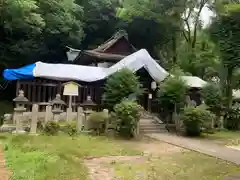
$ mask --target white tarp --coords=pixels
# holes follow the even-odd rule
[[[108,68],[97,67],[87,66],[76,65],[62,64],[52,64],[37,62],[34,71],[34,77],[40,77],[49,79],[62,80],[75,80],[87,82],[92,82],[104,79],[121,69],[127,68],[134,72],[144,67],[155,81],[160,82],[168,76],[168,72],[167,72],[159,65],[151,57],[145,49],[142,49],[137,52],[130,55],[126,57],[119,62],[112,66]]]
[[[169,74],[166,70],[161,67],[149,54],[144,48],[126,57],[119,62],[112,66],[108,68],[97,67],[89,66],[74,65],[64,64],[52,64],[37,62],[33,72],[34,77],[38,77],[50,79],[61,80],[75,80],[87,82],[93,82],[104,79],[121,69],[126,68],[134,72],[135,72],[142,68],[145,68],[153,79],[157,82],[163,81]],[[188,86],[195,87],[199,88],[204,86],[207,83],[201,79],[197,77],[191,76],[182,76],[183,80],[185,80]]]

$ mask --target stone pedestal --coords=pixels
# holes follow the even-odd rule
[[[89,124],[88,120],[90,115],[93,111],[91,110],[87,110],[85,111],[84,112],[84,130],[89,130]]]
[[[60,118],[60,114],[64,111],[60,110],[52,110],[53,115],[53,119],[55,122],[59,122]]]
[[[73,119],[72,120],[73,116],[72,113],[72,108],[67,108],[66,116],[67,122],[71,122]]]
[[[37,104],[33,104],[32,109],[32,116],[30,129],[30,133],[32,134],[36,134],[37,133],[37,129],[38,115],[38,110],[39,108]]]
[[[82,107],[78,107],[77,112],[77,122],[76,127],[77,125],[77,130],[79,133],[82,129],[84,118],[83,108]]]
[[[26,110],[26,108],[22,107],[17,107],[19,108],[14,108],[14,119],[16,123],[16,128],[15,132],[12,132],[17,134],[25,132],[23,129],[22,123],[23,117],[23,112],[27,111]]]

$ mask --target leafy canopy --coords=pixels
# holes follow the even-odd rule
[[[176,77],[168,77],[164,82],[160,84],[158,94],[158,98],[161,104],[162,105],[167,108],[167,109],[172,110],[175,104],[179,104],[183,102],[184,102],[187,91],[187,86],[185,82],[180,77],[174,76]]]
[[[210,109],[213,112],[217,114],[219,114],[222,108],[223,98],[222,92],[220,86],[220,85],[213,83],[209,83],[203,88],[201,93],[202,95],[202,97],[205,103]]]
[[[104,98],[105,102],[111,109],[117,104],[121,102],[124,98],[128,98],[129,95],[134,94],[137,96],[141,93],[141,85],[139,81],[137,76],[131,71],[127,69],[123,69],[115,73],[107,79],[107,80],[104,90],[105,88]]]

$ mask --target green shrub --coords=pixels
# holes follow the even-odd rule
[[[41,131],[44,129],[44,126],[42,121],[37,121],[37,129]]]
[[[138,96],[140,95],[142,91],[141,89],[141,85],[138,78],[132,71],[125,69],[124,69],[115,73],[108,78],[104,89],[105,91],[103,98],[104,96],[104,103],[108,106],[111,111],[115,105],[119,103],[125,98],[126,98],[131,94],[135,94],[133,95]]]
[[[68,122],[62,125],[61,126],[60,128],[62,132],[63,132],[69,135],[69,136],[73,136],[77,135],[77,131],[76,122],[74,121],[70,122]]]
[[[128,100],[125,100],[115,106],[114,109],[114,110],[116,114],[116,118],[117,130],[121,136],[126,137],[133,137],[139,121],[140,117],[140,107],[136,102]]]
[[[221,90],[220,85],[213,83],[208,83],[201,91],[201,95],[205,103],[209,108],[209,110],[216,114],[217,115],[219,115],[221,110],[223,109],[223,95]]]
[[[189,107],[185,107],[183,112],[181,116],[181,120],[183,121],[184,126],[186,135],[189,136],[200,136],[202,128],[209,129],[211,126],[212,119],[215,118],[213,114],[205,108],[200,106],[196,107],[192,107],[187,106]]]
[[[229,130],[238,130],[240,125],[240,105],[238,104],[234,104],[236,105],[232,106],[232,108],[227,110],[226,115],[225,127]]]
[[[58,123],[53,121],[48,121],[45,125],[43,129],[43,132],[48,135],[57,135],[60,129],[60,127]]]
[[[109,115],[103,112],[94,112],[89,116],[88,121],[89,129],[93,130],[96,134],[104,133],[106,125],[107,122],[109,117],[107,116]]]

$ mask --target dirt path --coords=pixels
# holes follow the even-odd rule
[[[185,151],[184,149],[165,143],[160,143],[156,141],[155,142],[151,141],[153,142],[130,142],[131,145],[137,149],[142,151],[144,155],[140,156],[110,156],[97,158],[87,159],[84,162],[86,166],[89,170],[89,175],[91,179],[92,180],[116,180],[114,169],[109,168],[108,164],[119,162],[123,161],[131,164],[132,163],[139,163],[147,161],[148,157],[156,155],[157,156],[168,153],[173,153],[178,152]]]
[[[0,180],[10,180],[11,174],[10,176],[10,171],[6,168],[5,159],[2,147],[1,148],[1,143],[0,146]]]
[[[91,179],[92,180],[112,180],[115,178],[115,174],[114,169],[112,169],[106,166],[106,164],[124,161],[133,162],[141,162],[145,160],[146,159],[142,156],[110,156],[106,157],[94,158],[89,160],[85,160],[85,165],[88,167],[89,171],[89,175]]]
[[[187,149],[218,158],[224,160],[240,165],[240,151],[229,148],[204,140],[200,140],[183,137],[164,133],[155,133],[145,135],[156,140],[167,143]]]

